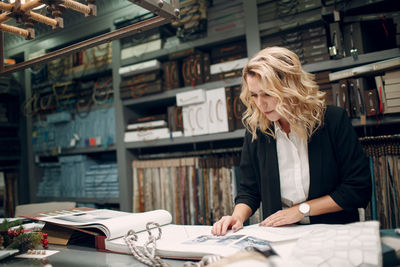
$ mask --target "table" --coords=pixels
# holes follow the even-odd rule
[[[111,253],[99,252],[92,248],[76,246],[75,245],[67,246],[50,245],[48,250],[59,250],[59,252],[44,259],[28,259],[11,257],[0,261],[0,266],[13,266],[17,267],[19,266],[23,267],[36,266],[34,267],[50,265],[47,266],[59,267],[80,266],[88,266],[105,267],[116,266],[120,267],[124,266],[135,267],[142,267],[148,265],[143,264],[136,260],[133,256],[121,254]],[[172,267],[183,266],[185,261],[181,260],[166,260]]]
[[[22,266],[26,267],[33,266],[57,267],[80,266],[84,266],[109,267],[114,266],[121,267],[126,266],[139,267],[148,266],[136,260],[133,256],[122,254],[99,252],[92,248],[73,245],[64,246],[54,245],[49,245],[49,250],[58,250],[59,252],[44,259],[28,259],[11,257],[0,261],[0,266],[16,266],[14,267]],[[387,250],[383,249],[383,266],[386,267],[400,265],[400,258],[396,258],[393,252],[387,253]],[[181,267],[187,261],[183,260],[164,260],[167,262],[173,267]],[[396,237],[399,235],[394,234],[394,230],[381,230],[381,237],[389,235]]]

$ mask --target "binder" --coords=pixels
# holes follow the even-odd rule
[[[349,94],[349,90],[347,80],[340,80],[339,83],[339,103],[338,101],[339,106],[345,109],[346,109],[347,112],[349,117],[351,117],[350,102]]]
[[[233,91],[231,87],[225,87],[226,103],[227,112],[228,126],[228,131],[233,131],[235,128],[235,122],[233,112]]]
[[[225,88],[216,88],[218,89],[208,90],[206,93],[208,112],[208,122],[209,134],[214,133],[225,132],[229,131],[227,108]]]
[[[168,124],[170,131],[170,132],[183,131],[183,124],[182,111],[182,107],[174,106],[170,106],[167,108],[168,118]]]
[[[380,114],[379,99],[377,91],[378,90],[372,89],[368,90],[365,90],[364,92],[364,96],[366,112],[366,116],[372,116]]]
[[[364,97],[364,93],[368,88],[366,79],[361,77],[362,78],[359,78],[355,79],[355,88],[354,86],[357,106],[357,114],[360,118],[361,120],[361,124],[365,124],[366,122],[366,106]]]
[[[233,110],[233,115],[235,127],[235,129],[240,129],[244,128],[244,126],[242,122],[242,115],[246,108],[246,107],[242,102],[240,99],[241,87],[242,86],[235,86],[232,88],[233,100],[233,104],[232,102]]]
[[[181,67],[179,63],[179,61],[175,60],[171,61],[168,61],[164,63],[163,62],[164,77],[165,85],[165,89],[168,90],[180,87],[181,85],[181,70],[180,72]]]
[[[204,83],[204,68],[203,55],[201,52],[197,52],[183,60],[182,67],[182,75],[185,87],[186,86],[193,86]]]
[[[331,57],[336,59],[344,57],[343,38],[342,32],[338,22],[334,22],[329,24],[330,42],[329,53]]]

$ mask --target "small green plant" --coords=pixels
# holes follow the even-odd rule
[[[20,252],[23,253],[30,249],[34,249],[41,244],[41,239],[43,238],[43,234],[41,232],[25,231],[22,226],[22,220],[10,221],[4,219],[0,226],[0,249],[19,249]]]

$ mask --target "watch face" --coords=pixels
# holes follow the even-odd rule
[[[309,212],[310,208],[310,206],[306,203],[302,203],[301,205],[300,203],[299,209],[301,213],[306,214]]]

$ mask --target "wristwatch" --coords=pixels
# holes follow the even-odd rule
[[[305,217],[309,217],[310,207],[310,205],[306,203],[301,203],[299,206],[299,210],[304,216]]]

